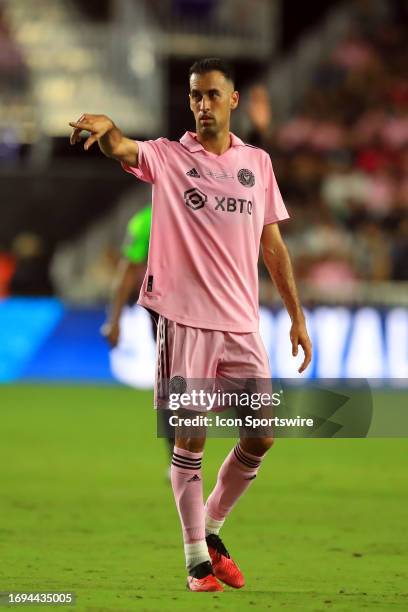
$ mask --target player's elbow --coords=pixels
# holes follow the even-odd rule
[[[279,257],[279,255],[278,250],[273,247],[273,245],[262,245],[262,256],[265,266],[269,269],[275,266]]]

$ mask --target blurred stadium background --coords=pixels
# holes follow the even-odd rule
[[[292,255],[315,346],[315,360],[308,376],[408,377],[408,107],[406,2],[381,0],[315,1],[303,9],[292,2],[229,0],[2,0],[0,4],[0,176],[1,212],[0,241],[0,381],[32,380],[112,380],[112,375],[137,386],[151,386],[154,352],[143,312],[127,309],[122,344],[110,357],[97,331],[103,321],[127,220],[150,199],[149,189],[124,174],[118,165],[104,158],[97,148],[88,153],[68,145],[68,122],[87,112],[108,113],[127,135],[144,139],[165,135],[176,139],[193,126],[187,102],[187,68],[196,57],[218,55],[228,58],[235,68],[242,101],[232,128],[249,142],[265,148],[271,155],[279,184],[293,221],[282,226]],[[277,376],[296,375],[286,338],[288,322],[275,291],[261,265],[262,332]]]
[[[95,148],[88,152],[69,146],[69,122],[85,112],[107,113],[132,138],[180,137],[185,130],[194,128],[187,102],[187,68],[197,57],[219,55],[229,59],[235,68],[242,100],[232,128],[245,140],[268,150],[292,221],[281,225],[291,252],[315,350],[314,361],[306,376],[382,378],[402,390],[383,393],[383,407],[390,407],[396,396],[404,408],[408,375],[408,157],[407,1],[399,0],[316,0],[306,3],[289,0],[0,0],[0,384],[1,447],[0,454],[2,564],[0,568],[0,590],[76,590],[79,611],[191,609],[191,600],[182,594],[185,579],[176,512],[165,479],[165,448],[157,450],[151,389],[155,351],[145,311],[133,306],[125,309],[120,346],[110,353],[98,330],[104,321],[127,222],[150,198],[150,193]],[[273,602],[294,610],[406,609],[406,442],[406,440],[279,440],[252,495],[240,503],[225,534],[248,577],[248,587],[241,593],[226,593],[213,604],[220,609],[268,609]],[[288,341],[288,319],[264,270],[260,265],[261,328],[275,377],[297,376]],[[207,492],[232,440],[213,440],[205,462],[205,484]],[[116,379],[147,390],[136,390],[113,384]],[[255,503],[258,520],[251,520]]]

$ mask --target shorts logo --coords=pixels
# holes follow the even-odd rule
[[[182,394],[186,392],[187,386],[186,380],[181,376],[175,376],[170,379],[169,384],[169,392],[170,394],[174,393],[175,394]]]
[[[253,187],[255,184],[255,177],[252,171],[248,170],[250,169],[240,169],[237,175],[239,182],[243,185],[247,187]]]
[[[192,209],[192,210],[196,210],[200,209],[204,206],[207,201],[207,196],[197,188],[192,188],[184,191],[184,198],[186,205]]]

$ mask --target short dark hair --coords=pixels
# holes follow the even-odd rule
[[[232,68],[227,62],[219,58],[215,57],[213,58],[205,58],[195,61],[189,70],[189,78],[194,74],[203,74],[207,73],[211,71],[218,71],[222,73],[226,79],[232,82],[233,86],[235,84],[235,80]]]

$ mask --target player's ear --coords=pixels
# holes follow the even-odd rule
[[[239,93],[238,91],[234,91],[231,95],[230,106],[231,110],[235,110],[237,107],[239,103]]]

